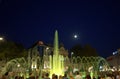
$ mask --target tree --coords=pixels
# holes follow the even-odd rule
[[[70,50],[72,56],[83,56],[82,53],[83,55],[82,51],[83,53],[83,49],[81,45],[80,44],[76,44],[78,45],[73,46]]]
[[[24,45],[20,44],[10,41],[3,41],[5,42],[1,42],[0,45],[0,58],[3,59],[7,60],[19,57],[26,56],[27,55],[27,51],[26,50],[23,46]]]
[[[87,57],[92,56],[98,56],[98,55],[95,49],[88,44],[83,47],[79,44],[78,44],[74,46],[70,49],[70,51],[73,57],[74,55],[75,57],[78,56],[82,57],[85,56]]]
[[[95,48],[92,47],[88,44],[83,47],[83,48],[85,56],[98,56],[98,55]]]

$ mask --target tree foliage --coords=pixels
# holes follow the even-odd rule
[[[76,57],[77,56],[83,57],[84,56],[88,57],[91,56],[98,56],[98,55],[95,48],[92,47],[88,44],[82,47],[80,44],[78,44],[74,46],[70,49],[70,52],[72,52],[71,55]],[[73,54],[72,55],[72,53],[73,53]]]
[[[0,42],[0,58],[3,59],[9,60],[10,59],[20,57],[28,55],[27,54],[26,49],[22,46],[24,45],[20,44],[10,41],[3,41],[5,42]]]

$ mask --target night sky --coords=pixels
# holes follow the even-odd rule
[[[59,35],[59,42],[64,44],[65,48],[69,49],[73,46],[78,43],[84,46],[85,44],[89,44],[94,48],[96,49],[100,56],[106,57],[112,55],[113,52],[120,48],[120,1],[112,0],[67,0],[53,0],[4,0],[0,0],[0,36],[4,36],[7,39],[22,43],[26,48],[30,47],[32,44],[39,40],[41,40],[45,43],[49,43],[53,44],[54,34],[54,33],[57,28]],[[78,35],[78,39],[74,39],[73,37],[74,33]]]

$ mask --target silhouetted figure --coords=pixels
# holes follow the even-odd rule
[[[52,79],[54,79],[55,75],[56,74],[52,74]]]
[[[77,70],[76,74],[75,79],[82,79],[82,77]]]
[[[92,76],[88,75],[87,74],[86,79],[91,79],[91,77]]]
[[[63,76],[61,75],[59,75],[59,79],[63,79]]]
[[[58,75],[55,75],[54,79],[58,79]]]
[[[49,77],[49,73],[47,73],[46,72],[45,77],[44,79],[51,79]]]
[[[68,79],[66,72],[63,77],[63,79]]]

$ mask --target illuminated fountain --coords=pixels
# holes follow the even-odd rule
[[[54,43],[53,56],[50,55],[49,58],[50,56],[50,75],[54,74],[52,73],[59,75],[63,75],[64,73],[64,59],[63,55],[60,55],[59,53],[59,49],[58,45],[59,47],[58,42],[58,33],[56,30],[55,34]]]
[[[3,74],[7,72],[14,72],[18,73],[18,72],[17,72],[19,68],[19,74],[20,73],[22,74],[16,76],[22,76],[22,75],[26,77],[24,78],[29,78],[29,73],[34,72],[36,73],[36,69],[37,70],[39,71],[38,75],[39,73],[39,77],[41,75],[44,70],[45,70],[45,72],[48,72],[50,73],[50,77],[54,72],[54,74],[59,75],[63,75],[64,73],[64,59],[63,54],[62,56],[59,52],[58,36],[58,33],[56,30],[55,34],[54,43],[53,51],[53,55],[49,55],[47,56],[43,55],[43,57],[40,57],[39,53],[37,49],[39,47],[35,46],[34,48],[30,49],[28,53],[28,57],[27,59],[23,57],[24,58],[19,58],[13,59],[6,63],[5,67],[2,69],[2,74]],[[47,71],[45,69],[45,68],[47,64],[47,69],[48,67]],[[46,51],[42,52],[45,53],[45,52]]]
[[[90,73],[91,77],[96,76],[97,78],[98,72],[104,71],[108,71],[108,68],[109,66],[104,58],[100,57],[74,57],[68,58],[68,56],[62,56],[64,55],[60,54],[61,50],[59,47],[58,37],[58,33],[59,32],[55,31],[54,42],[54,46],[52,50],[53,52],[53,54],[45,55],[42,56],[44,57],[41,57],[38,51],[38,47],[36,45],[34,48],[30,49],[28,53],[28,57],[27,59],[22,57],[23,58],[18,58],[10,60],[5,66],[2,70],[2,74],[4,74],[6,72],[14,72],[18,74],[16,75],[23,76],[25,77],[23,78],[29,78],[29,73],[34,73],[35,78],[37,74],[37,77],[38,75],[40,79],[43,72],[47,72],[50,73],[50,78],[52,75],[53,74],[60,75],[64,75],[65,71],[70,72],[77,71],[81,72],[82,76],[85,77],[86,73]],[[49,48],[45,48],[45,51],[41,53],[48,53]],[[62,50],[65,50],[63,47]],[[64,52],[66,51],[61,51]]]
[[[13,78],[12,74],[14,74],[14,78],[16,76],[24,77],[24,78],[28,75],[27,72],[27,63],[25,59],[26,58],[21,57],[23,58],[19,58],[13,59],[6,63],[5,67],[3,68],[0,74],[2,74],[2,75],[6,73],[7,71],[10,75],[11,73],[11,78]]]
[[[109,71],[109,67],[110,68],[108,63],[107,62],[104,58],[97,56],[99,57],[92,57],[94,56],[88,57],[83,57],[85,56],[81,57],[72,57],[71,62],[70,68],[71,66],[73,71],[76,69],[76,70],[81,72],[83,78],[84,76],[85,78],[86,74],[89,74],[93,79],[93,76],[97,78],[99,73],[100,76],[100,73]]]

